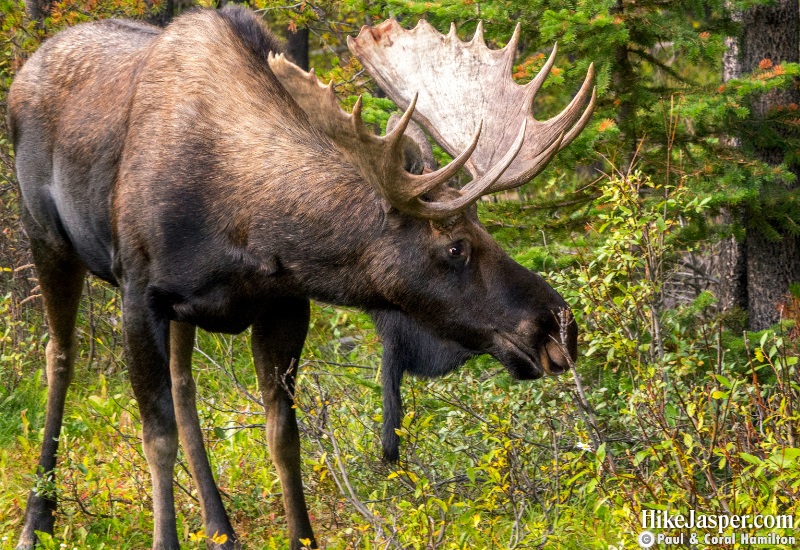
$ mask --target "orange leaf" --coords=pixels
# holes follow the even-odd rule
[[[768,58],[763,58],[759,63],[759,67],[761,70],[765,70],[771,68],[773,65],[772,61]]]
[[[604,132],[609,129],[613,127],[616,123],[611,119],[605,118],[600,124],[598,128],[599,132]]]

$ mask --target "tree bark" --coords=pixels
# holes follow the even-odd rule
[[[148,22],[157,26],[164,27],[170,23],[174,15],[175,9],[175,0],[164,0],[164,7],[159,13],[149,18]],[[148,6],[152,6],[152,0],[146,0]]]
[[[309,29],[306,27],[302,27],[293,32],[287,31],[287,42],[286,47],[288,56],[294,63],[305,71],[309,71]]]
[[[721,241],[717,261],[717,267],[719,284],[717,293],[722,311],[730,311],[737,309],[744,311],[748,311],[747,257],[746,240],[740,240],[733,235]],[[726,225],[730,225],[737,221],[741,222],[743,218],[743,212],[726,208],[722,210],[721,222]]]
[[[630,53],[627,44],[621,44],[615,48],[614,60],[611,69],[612,88],[616,94],[615,100],[619,101],[617,112],[616,122],[625,137],[625,144],[623,160],[618,168],[623,173],[627,172],[636,150],[638,141],[636,130],[636,125],[632,123],[632,118],[635,113],[635,106],[630,99],[632,87],[636,85],[636,77],[629,57]],[[625,8],[623,0],[617,0],[616,4],[609,10],[611,15],[622,15]]]
[[[37,22],[40,28],[44,26],[44,19],[49,13],[52,0],[25,0],[24,3],[26,13],[31,20]]]
[[[721,308],[725,311],[730,311],[738,308],[743,311],[747,311],[748,307],[747,282],[747,268],[746,243],[733,235],[724,239],[720,244],[717,265],[719,283],[718,294]],[[726,37],[725,42],[727,48],[723,56],[722,81],[726,82],[740,77],[742,73],[742,67],[738,37]],[[743,222],[743,211],[724,208],[722,212],[721,223],[728,225]],[[729,136],[725,140],[728,145],[736,147],[741,145],[740,140],[734,136]],[[735,11],[730,16],[735,21],[741,22],[743,13]]]
[[[800,279],[800,243],[797,238],[786,231],[781,232],[780,240],[769,239],[758,226],[751,224],[747,227],[745,247],[747,260],[747,295],[749,326],[751,330],[761,330],[778,321],[780,316],[778,307],[788,293],[790,283]],[[740,46],[741,69],[745,72],[757,71],[762,60],[769,59],[773,65],[800,60],[800,5],[797,0],[776,0],[773,4],[753,7],[743,13],[742,27],[743,31]],[[788,90],[777,90],[763,95],[754,102],[752,116],[760,118],[767,116],[769,111],[779,106],[800,102],[800,95],[795,87]],[[780,164],[784,157],[783,150],[763,147],[754,142],[755,157],[759,160],[774,165]],[[787,187],[798,184],[786,182]]]

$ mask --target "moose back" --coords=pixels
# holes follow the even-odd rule
[[[88,271],[122,289],[125,357],[143,422],[143,444],[153,483],[154,549],[178,549],[172,479],[179,437],[184,447],[201,501],[206,533],[227,534],[226,549],[238,545],[203,449],[190,365],[195,328],[236,333],[252,326],[252,351],[266,413],[269,450],[280,477],[292,548],[313,537],[302,489],[298,428],[292,401],[295,371],[307,331],[310,299],[369,310],[384,340],[384,455],[396,460],[402,373],[435,376],[456,368],[471,356],[490,353],[516,378],[527,379],[564,371],[577,354],[577,331],[564,301],[541,277],[512,261],[479,223],[474,204],[483,195],[519,186],[535,176],[588,122],[594,103],[591,70],[577,96],[560,115],[543,123],[532,118],[531,104],[554,59],[530,85],[519,86],[509,77],[520,29],[503,50],[488,50],[478,32],[470,43],[462,43],[453,32],[444,37],[424,23],[408,32],[392,21],[364,30],[349,46],[405,113],[387,136],[377,136],[360,121],[360,99],[351,115],[340,108],[332,90],[282,57],[278,44],[251,11],[239,7],[189,12],[163,30],[139,23],[111,20],[78,25],[47,40],[18,73],[9,93],[9,116],[23,201],[22,215],[38,274],[49,326],[47,353],[48,398],[44,440],[37,476],[52,478],[66,395],[76,355],[74,329],[84,276]],[[53,533],[56,496],[31,490],[19,548],[33,548],[36,530]],[[422,170],[427,142],[419,132],[407,132],[413,116],[455,159],[440,170]],[[474,177],[462,190],[448,186],[449,179],[463,167]]]

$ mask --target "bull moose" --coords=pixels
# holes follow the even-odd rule
[[[74,326],[86,271],[121,288],[125,358],[143,422],[143,445],[152,478],[155,549],[178,549],[173,496],[173,470],[180,437],[197,487],[207,533],[227,534],[226,549],[238,545],[210,469],[201,436],[190,364],[195,328],[236,334],[252,326],[252,353],[265,409],[269,451],[280,478],[292,548],[314,538],[302,490],[299,437],[293,402],[295,369],[307,332],[310,299],[370,311],[384,342],[385,457],[396,460],[402,373],[438,376],[459,366],[470,356],[491,353],[517,379],[531,379],[564,371],[577,353],[577,328],[560,326],[556,315],[569,307],[543,279],[510,259],[479,222],[474,204],[484,195],[517,187],[533,177],[588,124],[595,100],[591,67],[581,90],[561,114],[543,123],[532,118],[531,103],[552,65],[553,55],[533,82],[521,87],[509,77],[520,29],[503,50],[489,50],[478,32],[470,43],[440,34],[425,22],[408,32],[392,21],[362,31],[349,47],[405,113],[386,136],[376,136],[362,121],[360,99],[350,115],[339,107],[333,91],[281,55],[279,45],[251,11],[235,7],[188,12],[163,30],[140,23],[112,19],[66,29],[44,43],[19,72],[8,96],[9,117],[23,202],[21,209],[40,283],[49,329],[46,357],[49,384],[44,438],[37,476],[52,477],[65,401],[76,355]],[[33,548],[36,530],[53,533],[55,496],[30,492],[19,548]],[[425,168],[425,135],[408,129],[413,116],[455,160],[440,169]],[[462,167],[473,177],[461,190],[447,184]]]

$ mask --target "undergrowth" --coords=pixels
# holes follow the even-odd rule
[[[511,379],[494,360],[483,356],[440,380],[406,380],[400,464],[391,466],[380,460],[380,343],[364,313],[315,305],[295,396],[303,437],[304,470],[312,521],[325,548],[635,548],[643,510],[668,510],[672,514],[795,514],[799,479],[797,339],[790,321],[759,334],[734,334],[725,328],[709,293],[676,308],[666,308],[661,291],[672,275],[675,256],[686,247],[680,228],[685,218],[704,215],[705,204],[680,187],[658,187],[637,173],[607,178],[598,183],[600,214],[588,237],[593,246],[579,247],[549,278],[571,304],[581,330],[581,357],[576,372],[525,384]],[[44,548],[140,548],[148,544],[151,528],[149,481],[140,443],[140,423],[120,353],[118,297],[111,289],[92,281],[82,307],[79,331],[82,352],[67,406],[56,486],[61,502],[55,537]],[[247,336],[199,334],[195,358],[200,413],[212,465],[237,530],[248,548],[283,548],[286,544],[280,487],[269,461]],[[0,435],[0,515],[1,549],[13,548],[41,439],[45,391],[42,327],[3,315]],[[175,468],[179,531],[187,548],[205,547],[199,508],[185,462]],[[529,247],[513,243],[512,254],[525,264],[537,256]],[[501,204],[482,213],[489,221],[504,214]],[[703,536],[716,529],[695,529],[701,547],[728,547],[702,544]],[[794,529],[772,530],[790,536]],[[36,312],[37,298],[27,306]]]

